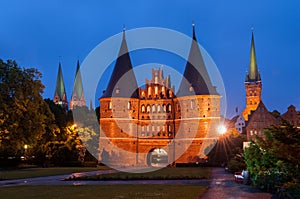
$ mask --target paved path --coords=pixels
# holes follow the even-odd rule
[[[269,193],[265,193],[253,187],[248,185],[238,184],[233,180],[233,174],[232,174],[225,172],[223,168],[212,168],[212,180],[208,190],[206,192],[201,198],[202,199],[275,199],[277,198],[273,195]]]
[[[8,180],[0,181],[0,187],[16,186],[33,185],[85,185],[122,184],[186,184],[205,185],[209,185],[209,188],[201,198],[202,199],[276,199],[276,197],[269,193],[264,193],[259,190],[252,187],[253,186],[239,184],[235,183],[233,179],[233,174],[225,172],[223,168],[212,168],[212,180],[131,180],[101,181],[64,181],[64,179],[69,178],[73,176],[89,176],[108,173],[119,172],[115,170],[103,170],[88,172],[83,172],[64,175],[60,175],[44,177],[29,178],[25,179]]]
[[[97,171],[83,172],[68,174],[40,177],[29,178],[10,180],[6,180],[0,181],[0,187],[11,186],[33,185],[76,185],[75,181],[64,181],[64,179],[75,177],[90,176],[102,174],[113,173],[118,171],[115,170],[99,170]]]

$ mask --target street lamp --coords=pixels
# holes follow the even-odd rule
[[[24,160],[28,159],[27,158],[27,150],[29,146],[26,144],[23,146],[24,150],[24,156],[20,157]]]
[[[227,132],[227,129],[225,125],[219,125],[217,130],[219,134],[223,135],[224,134]]]

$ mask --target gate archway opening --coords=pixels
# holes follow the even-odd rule
[[[147,162],[148,166],[157,167],[166,167],[168,164],[168,153],[163,149],[159,148],[155,148],[155,149],[150,150],[148,154],[147,155]]]

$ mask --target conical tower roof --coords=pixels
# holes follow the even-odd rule
[[[246,82],[252,82],[261,81],[261,79],[260,74],[259,74],[256,60],[256,56],[254,40],[254,33],[252,32],[251,44],[250,53],[250,60],[248,72],[246,76]]]
[[[123,31],[123,36],[121,45],[117,59],[110,79],[106,89],[102,97],[103,98],[115,97],[134,98],[138,98],[138,90],[137,83],[132,66],[132,65],[129,53],[125,36],[125,28]]]
[[[193,38],[189,54],[187,63],[186,64],[184,74],[176,96],[178,97],[183,96],[189,96],[194,94],[197,95],[218,94],[215,87],[213,87],[207,71],[206,68],[196,37],[194,23],[193,26]]]
[[[79,98],[80,100],[83,95],[83,87],[81,74],[80,69],[80,64],[78,59],[77,64],[77,66],[76,71],[74,84],[72,96],[76,95],[78,98],[78,100]]]
[[[65,96],[66,99],[66,94],[64,81],[62,71],[61,63],[59,61],[59,66],[57,78],[56,83],[56,87],[54,95],[55,96],[53,97],[58,96],[60,100],[61,102]]]

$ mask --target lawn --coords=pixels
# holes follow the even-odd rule
[[[94,171],[100,169],[108,169],[108,167],[98,167],[100,168],[94,167],[56,167],[52,168],[30,168],[26,169],[6,170],[0,170],[0,180],[7,180],[11,179],[28,178],[35,177],[48,176],[55,175],[68,174],[72,173],[77,172]]]
[[[187,179],[209,179],[211,174],[211,169],[207,167],[201,168],[203,167],[178,167],[174,168],[164,168],[156,171],[144,173],[130,173],[122,172],[107,174],[103,174],[94,176],[82,177],[75,178],[75,180],[154,180]],[[73,179],[70,180],[74,180],[74,177]]]
[[[181,199],[183,198],[188,199],[193,198],[191,199],[198,198],[203,194],[207,188],[207,186],[193,185],[90,185],[86,186],[28,186],[10,187],[0,188],[0,193],[1,199],[20,199],[18,198],[27,199],[33,199],[37,198],[50,199],[56,198],[57,199],[67,199],[71,198],[75,199],[80,198],[90,198],[88,199],[99,198],[103,199],[110,198],[121,199],[148,198],[163,199],[168,198],[177,199],[175,198]]]

